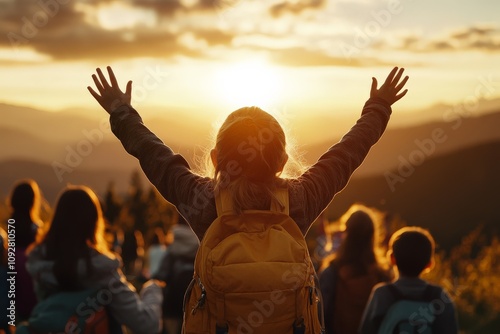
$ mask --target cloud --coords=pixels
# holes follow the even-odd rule
[[[178,11],[186,9],[184,5],[178,0],[165,0],[161,1],[157,0],[133,0],[130,4],[135,7],[139,7],[141,8],[154,10],[158,14],[162,16],[170,16],[174,15]]]
[[[308,9],[319,9],[323,8],[327,1],[325,0],[306,0],[292,1],[294,2],[288,0],[271,6],[269,10],[270,14],[274,17],[278,17],[283,15],[287,13],[296,14],[300,14]]]
[[[203,41],[207,47],[218,45],[230,45],[233,38],[231,33],[221,31],[215,28],[182,27],[174,24],[176,29],[159,24],[150,27],[138,26],[109,30],[96,23],[96,17],[97,5],[92,2],[87,3],[90,7],[83,9],[72,1],[64,5],[55,0],[47,7],[38,2],[22,0],[3,2],[0,6],[0,33],[6,38],[0,39],[0,46],[7,47],[11,46],[19,50],[31,49],[41,54],[50,56],[53,60],[94,59],[110,58],[157,57],[164,59],[178,55],[193,57],[203,57],[203,50],[190,48],[179,42],[179,35],[189,32],[198,40]],[[132,8],[154,8],[157,15],[174,15],[174,12],[183,8],[179,2],[171,0],[163,1],[134,0]],[[199,3],[208,8],[207,0],[200,0]]]
[[[355,67],[385,66],[389,64],[374,58],[360,58],[348,59],[344,57],[331,56],[320,51],[314,51],[301,48],[289,48],[278,50],[270,51],[270,56],[272,61],[280,65],[297,67],[316,66],[332,66]]]
[[[290,13],[296,16],[308,9],[319,9],[325,6],[327,0],[303,0],[275,2],[256,2],[249,0],[133,0],[124,2],[113,0],[90,0],[82,1],[60,0],[12,0],[0,2],[0,33],[6,38],[0,39],[0,47],[12,47],[37,53],[50,61],[128,59],[136,57],[148,57],[166,59],[178,56],[210,59],[214,50],[228,56],[246,49],[263,51],[269,54],[274,62],[288,66],[347,66],[351,67],[387,65],[374,57],[363,57],[350,59],[318,50],[317,45],[325,39],[324,33],[317,27],[304,34],[292,32],[293,25],[300,25],[300,18],[294,19],[291,27],[275,17]],[[238,23],[220,24],[219,12],[236,5],[242,1],[250,1],[262,15],[262,22],[245,31],[239,29]],[[456,32],[454,39],[468,42],[470,33],[483,38],[475,41],[475,48],[485,48],[485,38],[496,30],[477,28],[467,34]],[[422,48],[421,41],[417,38],[406,37],[403,47],[411,49]],[[454,48],[454,44],[435,43],[432,47],[436,49]],[[334,52],[333,48],[323,42],[322,49]],[[339,36],[327,33],[329,41]],[[126,21],[128,13],[133,19]],[[260,37],[251,39],[257,32]],[[142,18],[138,18],[138,14],[145,14]],[[324,37],[319,38],[316,32]]]
[[[396,45],[387,41],[378,45],[382,49],[394,48],[414,52],[449,52],[472,51],[495,52],[500,52],[500,27],[490,26],[472,26],[470,27],[462,28],[451,31],[442,36],[426,38],[422,36],[410,35],[403,36]]]

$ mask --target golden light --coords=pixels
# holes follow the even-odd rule
[[[281,96],[283,83],[280,76],[278,69],[264,61],[248,61],[223,65],[222,69],[216,70],[214,81],[214,89],[221,100],[230,105],[233,110],[244,106],[258,106],[265,109],[270,108],[275,104],[281,100]]]
[[[136,8],[126,4],[116,1],[105,5],[101,5],[97,13],[97,21],[102,28],[109,30],[116,30],[126,28],[132,28],[138,25],[142,25],[150,27],[156,25],[156,17],[153,11],[144,9]]]

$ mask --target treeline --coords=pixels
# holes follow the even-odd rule
[[[460,327],[464,333],[500,333],[500,241],[498,237],[489,235],[480,224],[477,228],[463,238],[460,244],[448,252],[440,251],[436,254],[434,269],[423,278],[445,287],[455,301],[458,310]],[[172,225],[177,223],[179,216],[174,206],[163,199],[154,187],[143,185],[139,172],[134,172],[131,176],[127,193],[119,194],[114,190],[113,182],[109,184],[107,190],[101,197],[101,202],[107,222],[108,233],[118,230],[128,233],[139,231],[144,235],[145,247],[149,246],[147,241],[155,229],[160,228],[167,233]],[[389,215],[379,210],[372,208],[381,219],[379,226],[381,252],[384,252],[385,243],[392,232],[406,224],[396,216]],[[319,222],[310,229],[307,239],[312,255],[316,257],[321,256],[324,245],[323,224]],[[51,204],[43,203],[40,216],[48,228],[52,212]],[[6,198],[0,205],[1,227],[4,227],[10,214]]]

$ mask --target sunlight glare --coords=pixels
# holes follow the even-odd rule
[[[221,69],[216,72],[215,83],[214,87],[217,91],[217,95],[226,103],[230,104],[234,108],[239,108],[245,106],[258,106],[262,108],[269,108],[280,100],[281,96],[283,82],[276,68],[263,61],[248,61],[226,65]]]

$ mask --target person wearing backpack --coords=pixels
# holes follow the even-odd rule
[[[339,191],[345,187],[351,175],[361,163],[385,130],[391,113],[391,105],[404,96],[408,90],[402,90],[409,77],[402,78],[404,69],[393,68],[381,88],[373,77],[370,96],[356,125],[335,145],[330,148],[312,167],[297,175],[286,175],[294,159],[287,151],[284,130],[275,118],[258,107],[245,107],[232,112],[226,119],[218,131],[214,147],[210,152],[209,159],[214,168],[213,174],[204,176],[194,173],[184,158],[176,154],[146,127],[137,111],[131,106],[132,82],[128,81],[125,92],[121,91],[112,69],[107,67],[110,83],[99,68],[92,77],[97,90],[88,87],[91,94],[110,115],[111,129],[121,142],[126,151],[138,159],[145,174],[166,200],[174,204],[201,241],[195,264],[195,276],[186,294],[183,333],[320,333],[322,329],[318,316],[320,295],[315,280],[315,273],[304,238],[311,225]]]
[[[375,219],[370,209],[362,205],[357,204],[352,206],[340,219],[341,224],[345,226],[342,242],[336,252],[324,260],[323,269],[320,273],[320,285],[323,296],[325,308],[325,320],[326,334],[357,334],[362,315],[373,287],[380,282],[387,282],[391,280],[392,274],[385,266],[377,254],[377,247]]]
[[[83,186],[67,186],[59,197],[49,229],[41,235],[28,251],[27,269],[33,278],[38,301],[22,333],[78,333],[113,334],[122,332],[119,325],[124,325],[135,333],[148,334],[158,334],[161,329],[161,306],[162,302],[161,283],[152,280],[143,285],[140,296],[126,279],[121,270],[122,262],[115,254],[110,252],[104,238],[104,219],[98,198],[90,188]],[[95,327],[91,332],[89,327]]]
[[[421,274],[431,269],[433,262],[435,243],[433,238],[428,231],[418,227],[404,227],[393,234],[389,242],[389,255],[392,263],[397,269],[399,276],[395,282],[376,286],[373,291],[364,313],[360,328],[360,333],[365,334],[415,333],[426,334],[430,333],[447,334],[458,334],[458,326],[455,306],[450,297],[441,287],[430,284],[420,278]]]
[[[166,334],[180,334],[183,320],[183,311],[184,295],[192,279],[194,272],[194,264],[195,258],[199,245],[198,239],[182,217],[180,216],[177,224],[171,227],[171,231],[173,235],[173,242],[169,245],[160,265],[158,272],[153,278],[166,282],[164,289],[163,316],[164,316],[164,327]]]

